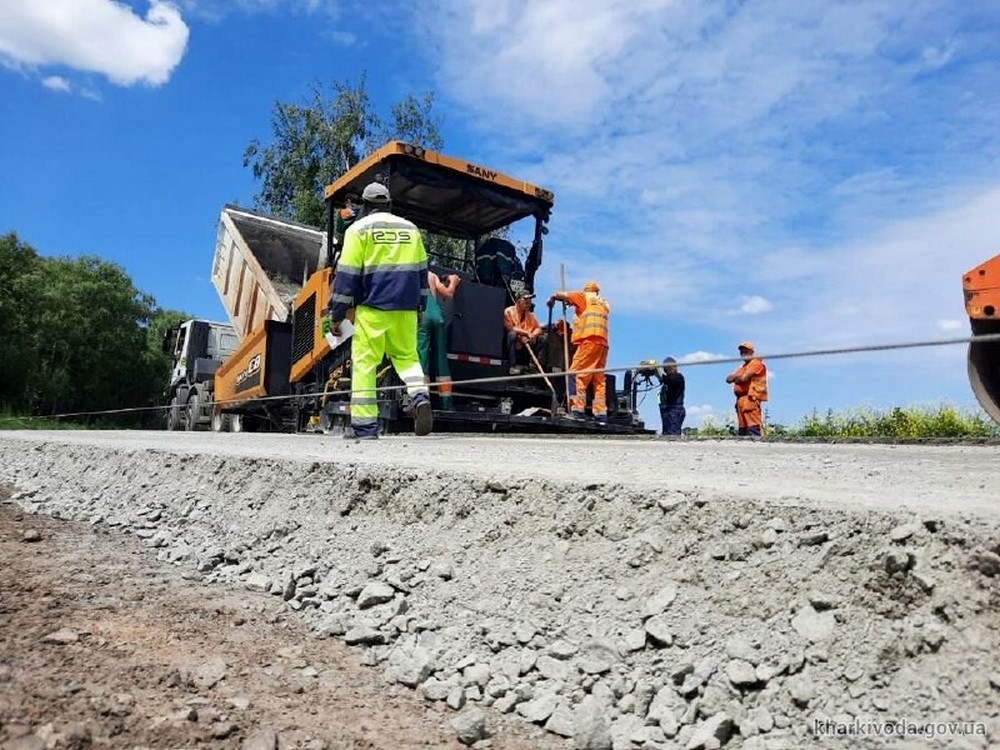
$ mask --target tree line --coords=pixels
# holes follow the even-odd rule
[[[183,312],[160,308],[152,296],[139,290],[121,266],[89,255],[74,258],[43,256],[12,232],[0,237],[0,411],[38,416],[160,405],[171,363],[161,351],[161,339],[166,328],[187,317]],[[101,418],[107,423],[150,426],[157,418],[156,411]]]

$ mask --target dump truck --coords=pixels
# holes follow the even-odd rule
[[[963,285],[966,311],[969,318],[973,336],[982,336],[1000,334],[1000,254],[967,272],[963,277]],[[972,390],[981,406],[996,423],[1000,426],[1000,340],[970,341],[968,352],[968,374]]]
[[[562,336],[571,332],[548,317],[548,347],[538,362],[546,377],[517,380],[505,379],[512,363],[506,361],[503,311],[522,288],[532,292],[554,203],[553,192],[481,165],[395,140],[373,153],[324,190],[329,224],[325,232],[231,206],[223,208],[211,277],[241,343],[216,371],[213,387],[214,401],[202,416],[216,430],[272,429],[342,433],[350,428],[351,343],[334,340],[322,330],[343,237],[342,208],[357,201],[365,185],[377,181],[387,185],[393,198],[392,212],[412,221],[423,233],[432,259],[430,269],[442,277],[455,273],[462,279],[454,298],[446,303],[447,357],[456,388],[450,409],[444,409],[432,387],[436,431],[516,431],[629,434],[646,431],[637,411],[631,379],[618,389],[614,375],[607,375],[608,424],[568,418],[561,406],[565,399],[565,348]],[[382,433],[412,429],[409,398],[387,360],[379,370],[379,420]],[[504,232],[521,221],[529,222],[530,243],[522,257]]]
[[[170,377],[164,392],[164,401],[167,405],[166,414],[166,429],[171,430],[195,430],[207,423],[211,417],[211,411],[206,405],[213,401],[215,373],[226,358],[237,348],[238,340],[234,328],[227,324],[206,320],[190,319],[168,328],[164,333],[161,345],[163,353],[171,358],[172,366]]]

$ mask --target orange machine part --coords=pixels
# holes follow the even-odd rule
[[[267,365],[265,361],[266,353],[266,343],[265,326],[262,325],[241,342],[240,346],[225,361],[215,373],[215,400],[222,409],[230,408],[254,399],[268,395],[264,386],[262,375]]]
[[[330,352],[330,348],[322,332],[322,322],[325,317],[324,312],[329,300],[333,275],[330,268],[324,268],[312,275],[297,295],[292,305],[296,325],[305,330],[310,323],[306,319],[308,311],[312,309],[311,336],[309,341],[296,342],[295,359],[291,362],[290,382],[297,383],[311,373],[316,363]],[[303,332],[297,331],[296,337],[302,336]],[[353,311],[349,317],[353,319]]]
[[[1000,254],[973,269],[964,275],[963,282],[966,310],[970,319],[1000,319]]]
[[[1000,254],[963,275],[963,284],[966,310],[973,335],[980,336],[1000,334]],[[968,357],[968,377],[974,394],[984,410],[996,423],[1000,425],[1000,340],[973,341],[969,344]]]

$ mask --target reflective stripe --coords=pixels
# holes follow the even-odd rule
[[[332,294],[331,301],[335,303],[339,302],[352,306],[354,303],[354,297],[349,295],[337,294]]]
[[[368,229],[391,228],[396,228],[417,229],[413,223],[401,217],[395,216],[387,211],[376,211],[363,217],[354,223],[349,229],[361,230]]]
[[[379,400],[375,397],[358,397],[352,395],[351,400],[351,405],[364,406],[377,405]]]
[[[365,271],[366,274],[378,272],[383,273],[401,272],[426,271],[426,263],[417,262],[411,263],[400,263],[386,262],[384,263],[376,263],[366,264]]]
[[[342,262],[339,262],[336,268],[336,274],[360,275],[362,271],[361,267],[349,265]]]
[[[362,224],[361,228],[384,229],[416,229],[416,226],[410,222],[403,219],[392,221],[394,220],[376,220],[366,224]]]
[[[464,354],[459,354],[447,353],[447,359],[456,361],[478,363],[476,364],[498,366],[502,365],[502,360],[494,358],[484,357],[480,357]]]
[[[604,299],[587,299],[585,308],[575,316],[572,337],[573,343],[580,343],[588,339],[597,339],[606,343],[608,338],[608,329],[609,309]]]
[[[377,418],[359,417],[352,417],[351,421],[352,425],[365,426],[377,424]]]

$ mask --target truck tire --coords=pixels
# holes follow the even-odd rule
[[[176,431],[181,429],[181,407],[176,393],[170,401],[166,416],[166,429],[169,431]]]
[[[199,424],[199,419],[201,408],[201,399],[198,390],[193,390],[188,400],[186,412],[185,427],[186,431],[194,431],[198,430]]]

